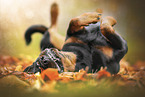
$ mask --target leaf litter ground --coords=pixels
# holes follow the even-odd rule
[[[123,59],[120,63],[121,67],[120,72],[116,75],[112,75],[104,69],[102,68],[99,72],[95,73],[88,73],[87,74],[85,70],[81,70],[78,72],[66,72],[59,74],[57,70],[58,69],[49,68],[45,70],[42,70],[41,75],[39,72],[35,74],[28,74],[22,71],[26,68],[26,67],[32,64],[34,60],[32,58],[28,57],[20,57],[18,58],[10,56],[0,56],[0,93],[1,97],[42,97],[74,97],[145,97],[145,62],[141,61],[136,62],[134,65],[130,65],[128,62]]]

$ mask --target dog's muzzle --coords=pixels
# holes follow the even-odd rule
[[[24,72],[30,73],[34,73],[41,72],[42,69],[53,68],[57,68],[59,73],[63,72],[64,70],[64,68],[61,61],[61,57],[59,56],[62,56],[61,53],[60,54],[58,50],[54,48],[49,48],[51,49],[46,49],[43,51],[41,53],[34,63],[30,66],[25,69]]]

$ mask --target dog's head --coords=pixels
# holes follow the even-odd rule
[[[63,72],[64,69],[62,64],[60,55],[58,50],[53,48],[49,49],[46,49],[43,51],[41,53],[34,63],[30,66],[25,69],[24,72],[32,73],[41,72],[41,69],[54,68],[58,68],[59,73],[60,72]]]
[[[25,69],[24,72],[31,73],[33,73],[42,72],[40,71],[48,68],[54,68],[58,69],[59,74],[60,73],[66,71],[75,71],[76,59],[76,55],[74,53],[68,52],[58,51],[58,50],[54,48],[49,48],[51,49],[46,49],[43,51],[41,53],[34,63],[30,66]]]

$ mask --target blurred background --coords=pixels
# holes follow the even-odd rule
[[[30,56],[35,59],[37,58],[40,52],[40,47],[39,47],[42,36],[42,35],[38,33],[33,35],[31,44],[27,47],[24,40],[24,33],[27,28],[32,25],[37,24],[42,24],[48,27],[50,26],[50,7],[53,2],[57,2],[59,6],[58,30],[60,34],[65,35],[67,30],[70,19],[79,15],[86,12],[94,11],[98,8],[104,9],[103,10],[103,17],[108,16],[113,16],[117,21],[117,25],[115,25],[115,30],[122,36],[127,40],[129,49],[127,54],[125,57],[126,60],[133,64],[135,62],[139,60],[144,61],[145,59],[145,38],[145,30],[144,26],[145,22],[144,18],[145,16],[145,11],[144,0],[0,0],[0,55],[7,55],[19,57],[19,56],[23,56],[28,57]]]

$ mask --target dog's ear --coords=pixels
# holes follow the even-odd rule
[[[71,19],[67,33],[68,34],[72,34],[81,30],[85,27],[83,26],[87,26],[92,23],[98,23],[96,22],[100,21],[102,14],[103,13],[93,12],[87,12],[89,13],[85,13],[75,18]]]

